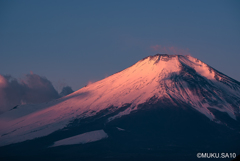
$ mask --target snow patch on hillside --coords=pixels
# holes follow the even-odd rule
[[[105,130],[98,130],[94,131],[88,132],[82,134],[71,137],[61,140],[55,142],[54,145],[50,146],[53,147],[65,145],[82,144],[84,144],[97,141],[107,138],[108,138],[107,132],[106,134],[104,131]]]

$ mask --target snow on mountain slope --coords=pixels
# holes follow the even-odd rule
[[[124,70],[99,81],[82,88],[71,94],[54,101],[47,103],[32,105],[24,105],[0,115],[0,146],[32,139],[39,137],[45,136],[57,130],[64,128],[68,123],[74,119],[92,116],[104,109],[113,106],[112,112],[127,104],[132,104],[127,109],[110,118],[109,121],[130,113],[138,108],[138,105],[144,103],[153,97],[158,98],[164,97],[173,101],[178,100],[186,103],[215,122],[222,122],[216,119],[210,108],[213,108],[221,112],[225,112],[233,119],[239,116],[240,100],[240,83],[230,78],[210,67],[206,64],[197,59],[190,56],[172,55],[159,55],[146,57],[130,67]]]
[[[93,131],[85,133],[78,135],[55,142],[51,147],[54,147],[64,145],[81,144],[83,144],[97,141],[108,137],[108,135],[103,131],[105,130],[95,130],[97,131]]]

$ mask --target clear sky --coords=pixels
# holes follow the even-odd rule
[[[173,1],[147,0],[97,0],[57,1],[42,0],[36,1],[28,0],[18,1],[0,0],[0,74],[9,74],[16,78],[20,78],[31,71],[39,75],[44,76],[52,82],[59,91],[62,86],[67,84],[76,90],[86,85],[89,81],[94,82],[130,66],[146,56],[158,54],[164,47],[169,50],[171,46],[178,53],[188,53],[240,82],[240,1],[228,0],[223,1],[221,0],[181,1],[177,0]]]

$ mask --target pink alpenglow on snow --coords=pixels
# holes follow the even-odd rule
[[[138,105],[142,104],[153,98],[166,98],[179,100],[187,104],[207,117],[211,120],[217,122],[215,115],[208,109],[210,107],[222,112],[226,112],[231,118],[235,119],[236,110],[235,107],[225,100],[223,94],[215,91],[211,96],[212,100],[221,98],[221,105],[211,105],[206,101],[204,97],[199,97],[196,92],[191,90],[186,79],[173,82],[172,76],[183,76],[183,69],[188,68],[201,78],[210,83],[217,89],[223,89],[230,96],[240,97],[239,86],[234,84],[231,78],[222,75],[217,71],[199,60],[190,56],[174,55],[158,55],[146,57],[130,67],[122,71],[82,88],[75,92],[63,97],[48,103],[33,105],[23,105],[16,109],[3,113],[0,117],[0,146],[45,136],[57,130],[65,127],[73,120],[77,118],[84,118],[95,115],[100,111],[112,106],[118,109],[128,104],[131,106],[107,119],[109,121],[129,114],[133,111],[138,110]],[[227,80],[231,85],[221,82],[221,79]]]

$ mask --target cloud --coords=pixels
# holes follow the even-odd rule
[[[65,96],[74,92],[70,86],[67,86],[63,87],[61,92],[60,95],[61,97]]]
[[[24,79],[20,80],[18,80],[9,75],[0,75],[0,113],[9,110],[18,105],[25,104],[34,103],[38,103],[47,102],[61,97],[62,96],[69,94],[74,91],[72,91],[71,87],[67,86],[68,87],[64,87],[60,95],[53,86],[51,82],[46,78],[38,75],[31,72],[31,74],[27,74]]]
[[[173,46],[167,47],[159,45],[152,45],[154,46],[150,46],[150,48],[151,50],[159,52],[165,54],[181,55],[190,55],[189,49],[188,48],[184,49],[183,49],[176,47]]]

